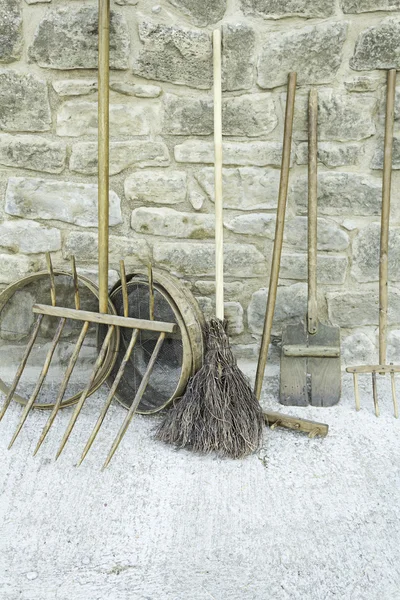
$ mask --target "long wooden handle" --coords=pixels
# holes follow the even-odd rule
[[[396,80],[396,69],[388,70],[385,128],[382,197],[381,229],[380,248],[379,289],[379,363],[386,364],[387,334],[388,294],[388,250],[389,228],[390,205],[392,166],[393,135],[394,121],[394,111]]]
[[[295,94],[297,74],[294,72],[289,73],[283,144],[282,159],[275,232],[275,236],[268,295],[265,320],[257,369],[254,392],[257,398],[260,399],[263,379],[266,365],[275,307],[279,275],[284,229],[284,224],[287,198],[289,174],[294,108]]]
[[[313,334],[317,333],[318,319],[317,290],[317,131],[318,109],[318,97],[316,89],[311,89],[309,95],[308,126],[309,127],[308,150],[308,311],[307,315],[308,327],[308,333]]]
[[[99,0],[98,59],[98,250],[99,272],[99,313],[108,313],[108,276],[109,232],[109,34],[110,12],[110,0]]]
[[[222,94],[221,71],[221,31],[218,29],[213,31],[213,83],[214,105],[214,175],[215,197],[215,273],[216,295],[216,317],[222,320],[224,319],[224,295],[223,282],[224,276],[223,253],[223,209],[222,186]]]

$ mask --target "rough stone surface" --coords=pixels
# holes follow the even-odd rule
[[[378,11],[396,11],[400,9],[400,0],[341,0],[342,8],[344,13],[358,13]]]
[[[6,134],[0,134],[0,164],[7,166],[47,172],[50,173],[60,173],[65,169],[66,153],[66,147],[62,142],[54,141],[50,141],[38,136],[27,135],[25,136],[18,136]]]
[[[274,239],[276,219],[274,215],[263,213],[249,213],[251,214],[239,215],[225,222],[225,227],[235,233],[244,235],[259,236],[270,239]]]
[[[0,329],[0,339],[16,341],[23,340],[29,333],[34,322],[35,316],[32,310],[35,300],[35,296],[22,288],[15,293],[13,302],[7,303],[1,312]]]
[[[244,167],[233,169],[223,169],[224,207],[228,209],[234,209],[243,211],[265,209],[272,209],[276,207],[280,176],[278,171],[252,167]],[[206,192],[209,199],[214,202],[214,173],[213,168],[202,168],[195,176],[200,187]]]
[[[22,51],[22,17],[21,4],[19,0],[0,0],[0,63],[8,63],[19,59]]]
[[[356,325],[358,327],[366,325],[378,325],[379,313],[378,290],[376,286],[371,288],[334,292],[327,293],[328,306],[329,316],[332,324],[347,328],[352,328]],[[393,324],[398,322],[398,316],[400,309],[400,290],[391,286],[389,289],[389,299],[388,322]]]
[[[395,364],[400,364],[400,330],[396,329],[388,333],[387,358],[388,362],[392,362]]]
[[[160,110],[158,105],[151,105],[144,103],[135,102],[131,104],[111,104],[109,113],[110,123],[110,137],[127,136],[138,136],[147,135],[151,133],[157,133],[160,127]],[[88,134],[93,135],[97,135],[97,104],[92,102],[84,101],[77,102],[73,101],[66,101],[57,113],[57,134],[61,136],[66,136],[75,137]]]
[[[362,332],[357,332],[346,336],[341,341],[341,359],[343,366],[347,366],[363,364],[375,364],[377,356],[374,343],[368,335]]]
[[[58,229],[45,227],[34,221],[20,219],[11,221],[3,221],[0,225],[0,247],[5,248],[14,253],[35,254],[40,253],[57,251],[61,249],[61,235]]]
[[[352,273],[358,282],[378,281],[379,277],[379,258],[380,236],[380,223],[371,223],[359,231],[354,241],[353,248],[353,262]],[[396,281],[400,279],[400,228],[391,226],[389,234],[389,248],[388,252],[389,274],[389,279]]]
[[[282,286],[278,287],[276,306],[274,317],[274,329],[281,330],[282,324],[293,323],[302,319],[307,309],[307,285],[303,283],[297,283],[289,286]],[[267,288],[262,288],[253,293],[248,309],[248,320],[250,331],[257,334],[262,334],[266,310],[267,294]]]
[[[146,98],[155,98],[161,95],[162,90],[159,86],[155,85],[151,85],[135,84],[129,83],[122,81],[110,81],[110,89],[114,91],[128,96],[132,96]]]
[[[55,91],[60,97],[71,96],[75,96],[86,95],[91,94],[96,92],[98,88],[97,80],[85,79],[68,79],[64,80],[56,80],[52,82],[52,86]]]
[[[142,239],[134,239],[133,236],[129,237],[115,236],[111,235],[109,241],[110,256],[115,265],[119,265],[119,260],[124,256],[128,273],[130,264],[147,264],[150,255],[148,245],[146,241]],[[80,231],[72,231],[68,234],[63,251],[64,258],[69,258],[74,254],[76,259],[82,261],[97,261],[98,245],[98,239],[97,234]]]
[[[168,0],[169,3],[177,8],[190,18],[196,25],[200,27],[215,23],[220,20],[221,20],[225,12],[227,0],[204,0],[200,2],[197,0]]]
[[[169,152],[167,147],[163,142],[143,141],[128,141],[124,142],[110,142],[110,174],[114,175],[119,173],[133,165],[137,167],[147,167],[151,166],[160,167],[169,165],[170,161]],[[93,142],[80,142],[72,146],[72,152],[70,160],[70,170],[84,174],[97,174],[98,170],[97,151],[97,144]]]
[[[136,209],[132,212],[131,223],[131,227],[138,233],[156,236],[161,236],[177,238],[196,239],[201,239],[212,238],[214,235],[214,215],[180,212],[166,207],[160,208],[144,207]]]
[[[12,70],[0,70],[0,130],[13,131],[17,131],[40,132],[49,130],[51,125],[51,115],[47,89],[45,81],[39,79],[35,76],[30,74],[22,74]]]
[[[343,94],[339,93],[334,90],[326,89],[319,94],[318,113],[320,135],[322,139],[331,139],[339,141],[358,140],[372,136],[375,132],[375,126],[373,118],[377,105],[376,99],[362,94]]]
[[[244,12],[261,16],[267,19],[277,19],[285,17],[297,16],[302,17],[309,18],[328,17],[332,15],[334,11],[334,4],[329,0],[321,0],[317,2],[310,2],[307,0],[241,0],[242,5]]]
[[[333,221],[321,218],[318,218],[317,226],[318,250],[335,252],[339,251],[343,251],[348,248],[350,241],[348,234],[344,231]],[[307,250],[307,217],[296,217],[288,220],[285,224],[284,237],[285,242],[291,245],[297,250]]]
[[[243,319],[244,311],[242,305],[238,302],[231,301],[224,303],[224,316],[228,323],[228,334],[231,336],[240,335],[244,330],[244,326]]]
[[[355,70],[364,70],[400,68],[400,19],[389,17],[378,24],[368,28],[360,33],[358,38],[353,56],[350,61],[350,66]]]
[[[71,7],[62,6],[48,11],[40,22],[32,45],[29,50],[30,58],[44,68],[59,69],[97,69],[98,55],[98,12],[96,7],[92,6]],[[121,14],[112,11],[110,25],[110,67],[114,69],[128,69],[129,37],[127,25]]]
[[[382,79],[380,75],[362,75],[351,78],[353,79],[344,82],[345,88],[350,92],[371,92],[376,90],[382,83]]]
[[[227,23],[222,26],[223,36],[222,65],[222,83],[223,89],[229,91],[250,89],[254,83],[255,61],[255,51],[256,39],[254,29],[246,23]]]
[[[263,46],[258,65],[258,85],[263,88],[272,88],[286,84],[288,71],[298,71],[298,84],[325,83],[332,81],[336,74],[340,65],[342,48],[346,36],[347,26],[345,22],[332,22],[284,32],[276,32],[268,34],[267,41]]]
[[[275,129],[278,121],[273,100],[269,94],[252,94],[223,100],[222,125],[223,135],[256,137],[269,133]],[[213,102],[209,97],[199,98],[177,96],[167,93],[164,97],[164,133],[179,135],[210,135],[213,131]]]
[[[370,168],[375,170],[383,168],[383,140],[377,140],[377,146],[370,164]],[[400,137],[394,135],[393,140],[393,147],[392,168],[396,170],[400,169]]]
[[[161,242],[155,245],[153,251],[154,260],[158,265],[166,267],[173,272],[185,275],[190,275],[194,273],[198,275],[206,274],[210,275],[214,273],[215,257],[215,245],[210,243],[188,242]],[[266,274],[266,262],[264,256],[257,250],[255,246],[248,244],[238,244],[224,243],[224,266],[226,274],[239,277],[249,277],[249,264],[251,264],[253,276]]]
[[[228,165],[241,165],[245,166],[249,165],[260,166],[280,166],[282,146],[280,142],[251,142],[247,143],[239,142],[225,142],[223,149],[223,164]],[[188,140],[174,147],[175,160],[178,162],[199,163],[213,164],[214,159],[214,147],[212,142],[197,140]]]
[[[34,270],[32,261],[30,257],[7,254],[0,254],[0,283],[7,284],[11,283],[23,277]]]
[[[322,284],[343,284],[345,280],[348,263],[347,257],[327,255],[318,255],[317,264],[317,272],[318,282]],[[284,279],[299,280],[307,280],[308,274],[307,254],[283,253],[281,258],[280,277]]]
[[[14,177],[9,178],[6,193],[5,212],[10,215],[34,219],[57,220],[86,227],[97,227],[97,185],[65,181],[46,180],[33,178]],[[112,226],[122,222],[120,199],[115,192],[110,191],[110,225]]]
[[[332,142],[319,142],[318,147],[318,161],[328,167],[353,166],[357,164],[361,152],[360,147],[356,144],[349,144],[343,145]],[[308,142],[303,142],[298,145],[296,151],[296,163],[300,165],[304,165],[308,164]]]
[[[329,215],[344,215],[348,214],[361,216],[380,215],[381,199],[381,182],[377,179],[362,174],[334,172],[324,172],[319,174],[318,183],[319,187],[318,194],[318,209],[320,214]],[[297,205],[301,214],[306,214],[307,208],[307,176],[299,176],[291,187],[290,196]]]
[[[151,170],[147,171],[134,173],[125,180],[125,194],[128,199],[140,205],[147,202],[161,204],[177,204],[186,200],[187,190],[187,177],[185,171],[171,171],[167,172],[160,170]]]
[[[134,60],[133,72],[147,79],[153,79],[159,81],[169,81],[177,84],[206,89],[211,88],[212,72],[212,55],[211,40],[208,33],[198,30],[192,30],[177,26],[169,26],[162,24],[157,24],[150,21],[140,21],[139,26],[139,35],[141,46]]]

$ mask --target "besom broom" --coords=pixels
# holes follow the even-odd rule
[[[222,101],[221,78],[221,31],[216,29],[213,33],[214,98],[214,139],[215,157],[214,161],[215,183],[215,230],[216,260],[215,271],[216,293],[216,316],[207,323],[205,329],[205,337],[206,351],[203,365],[189,382],[185,394],[167,413],[155,434],[156,439],[182,448],[186,447],[200,453],[216,452],[220,455],[233,458],[241,458],[256,451],[260,445],[264,422],[260,405],[245,376],[238,367],[230,346],[228,336],[226,332],[227,324],[224,317],[223,262],[223,214],[222,191]]]

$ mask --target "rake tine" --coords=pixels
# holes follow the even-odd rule
[[[70,359],[64,378],[61,384],[57,398],[49,418],[44,427],[41,435],[33,454],[34,457],[38,451],[54,421],[62,402],[69,381],[79,355],[82,345],[87,333],[90,323],[85,321],[75,347]]]
[[[376,372],[372,372],[372,382],[373,392],[373,396],[375,411],[376,416],[379,417],[380,413],[378,403],[377,389],[376,376]]]
[[[99,354],[93,369],[88,383],[79,400],[72,415],[66,431],[56,455],[56,459],[59,457],[69,437],[86,399],[92,386],[97,373],[103,361],[115,327],[111,325],[104,340]]]
[[[137,392],[131,406],[130,407],[123,423],[113,443],[110,451],[102,468],[103,471],[107,467],[119,445],[129,426],[130,422],[131,422],[147,386],[151,373],[165,337],[165,332],[161,332],[151,356],[147,367]]]
[[[398,418],[399,414],[398,413],[398,407],[396,395],[395,380],[395,374],[392,370],[390,374],[391,378],[391,384],[392,394],[394,409],[394,414],[395,418]]]
[[[60,320],[50,348],[47,354],[39,379],[31,396],[24,408],[20,421],[14,434],[9,444],[8,449],[10,449],[14,443],[37,397],[40,391],[48,372],[53,355],[60,338],[66,319],[62,317]]]
[[[355,371],[353,374],[354,390],[355,399],[356,409],[358,412],[360,409],[360,399],[359,394],[358,379],[358,375]]]
[[[50,279],[50,286],[51,302],[52,306],[56,306],[56,290],[54,273],[51,259],[51,255],[48,251],[46,254],[46,259],[47,267]]]
[[[105,404],[101,412],[89,439],[85,447],[81,457],[77,465],[78,466],[82,463],[93,443],[103,422],[109,408],[113,399],[120,381],[123,375],[138,337],[139,330],[135,329],[132,334],[131,339],[122,361],[115,379],[109,393]]]
[[[148,268],[149,293],[149,318],[150,320],[154,320],[154,294],[153,275],[153,271],[151,263],[149,263]]]
[[[75,258],[73,255],[71,258],[71,266],[73,278],[74,288],[74,292],[75,306],[76,310],[80,310],[80,299],[79,288],[78,277],[76,267]]]
[[[121,285],[123,300],[123,307],[124,317],[129,317],[129,308],[128,295],[126,278],[125,265],[123,260],[120,260],[120,275]]]
[[[40,314],[37,319],[30,339],[26,347],[20,364],[16,373],[12,384],[8,393],[4,404],[2,409],[0,413],[0,422],[3,417],[12,399],[24,370],[31,351],[37,337],[43,317],[44,316]]]

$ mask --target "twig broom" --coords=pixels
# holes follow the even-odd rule
[[[261,408],[245,376],[238,367],[229,344],[224,317],[223,263],[223,214],[222,191],[222,99],[221,76],[221,31],[216,29],[213,33],[214,92],[215,199],[216,289],[216,316],[207,323],[205,330],[206,353],[203,366],[190,380],[184,395],[168,412],[156,432],[156,439],[181,447],[187,447],[199,453],[217,452],[221,456],[240,458],[256,451],[260,444],[264,423]]]

